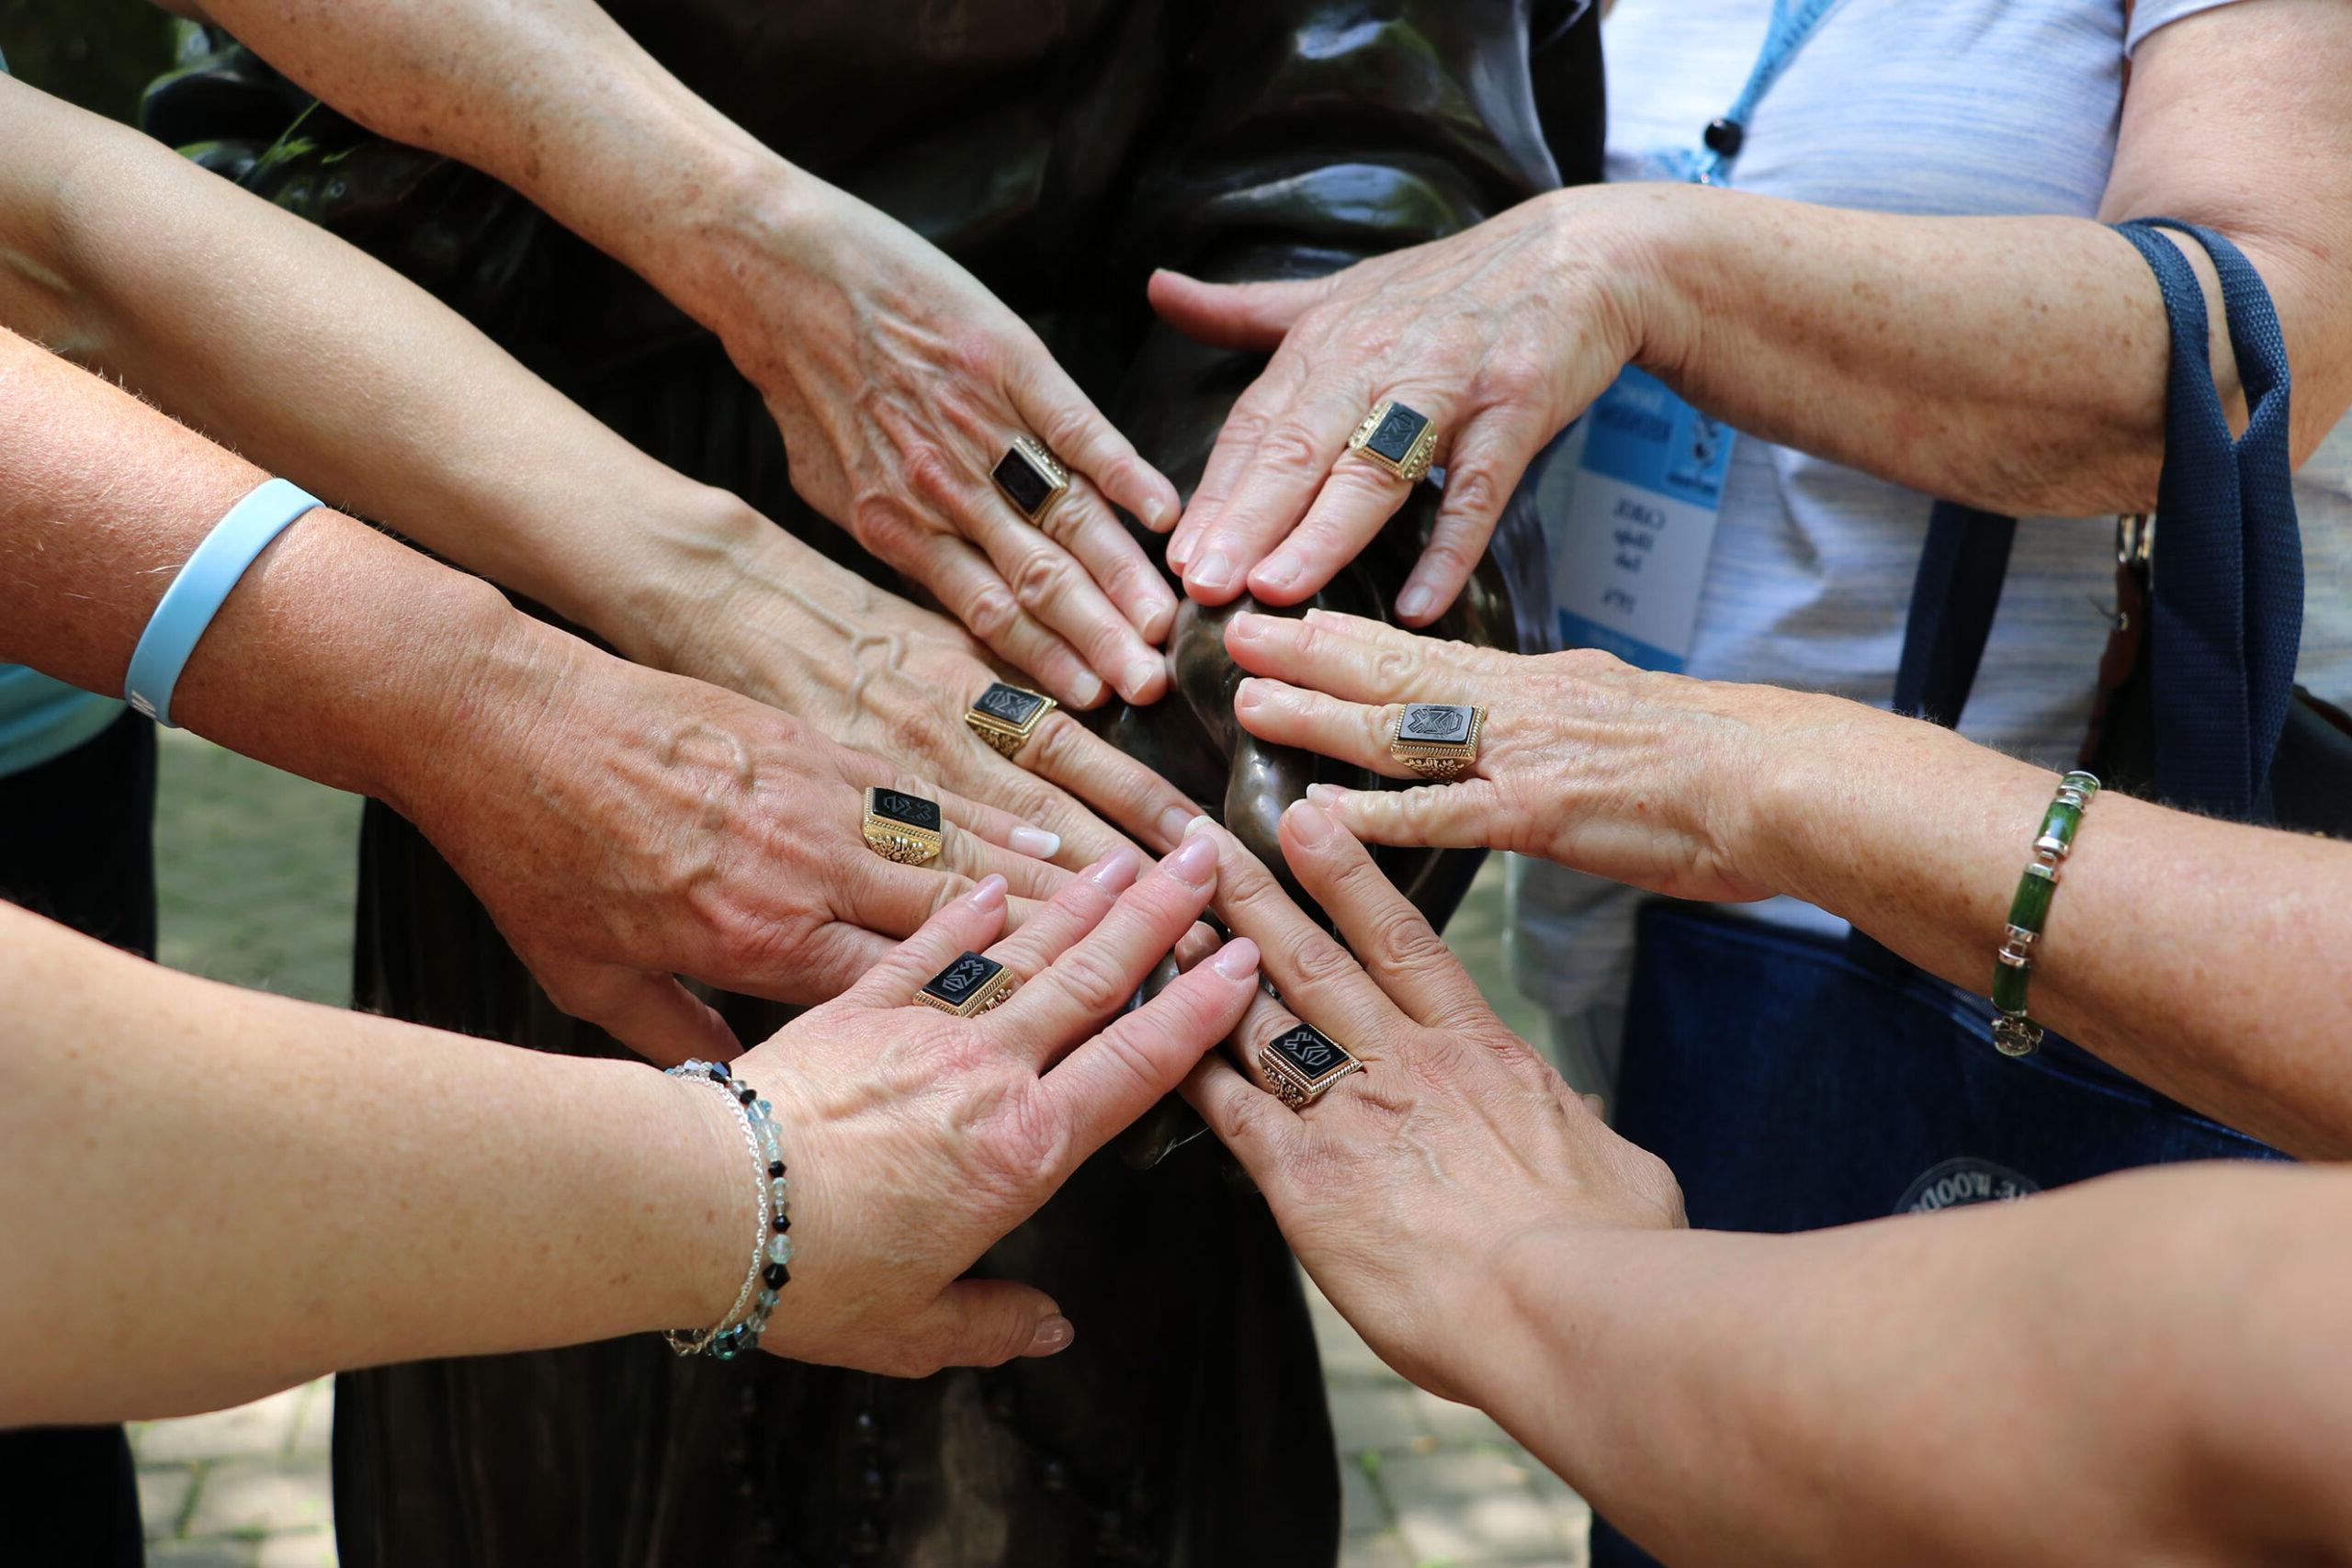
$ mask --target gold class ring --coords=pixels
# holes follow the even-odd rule
[[[1309,1024],[1300,1022],[1261,1047],[1255,1060],[1277,1097],[1295,1111],[1311,1104],[1340,1079],[1362,1069],[1363,1065],[1351,1053]]]
[[[938,859],[944,846],[944,821],[938,803],[891,788],[870,786],[865,792],[862,835],[868,847],[884,858],[899,863],[923,865]]]
[[[1032,437],[1018,435],[991,472],[991,479],[1010,502],[1032,523],[1038,523],[1069,489],[1069,472],[1046,446]]]
[[[967,951],[944,968],[920,989],[915,998],[916,1003],[960,1017],[970,1017],[991,1010],[1010,997],[1018,987],[1018,978],[1006,966],[984,955]]]
[[[1419,482],[1430,469],[1437,439],[1436,426],[1425,416],[1393,399],[1375,404],[1351,435],[1348,444],[1349,451],[1374,462],[1409,484]]]
[[[1424,779],[1450,782],[1476,761],[1486,710],[1482,707],[1458,705],[1410,704],[1402,708],[1390,746],[1391,756]]]
[[[1051,697],[1001,682],[992,682],[971,705],[965,716],[967,726],[983,740],[1009,759],[1016,755],[1048,713],[1058,705]]]

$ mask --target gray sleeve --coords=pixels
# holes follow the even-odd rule
[[[2176,20],[2241,0],[2135,0],[2131,8],[2125,40],[2125,52],[2128,58],[2150,33]]]

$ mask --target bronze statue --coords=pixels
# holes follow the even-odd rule
[[[351,1373],[339,1380],[334,1455],[338,1531],[346,1565],[897,1563],[917,1568],[1081,1563],[1313,1565],[1337,1555],[1338,1478],[1313,1340],[1287,1252],[1265,1212],[1205,1139],[1181,1147],[1160,1128],[1142,1158],[1106,1152],[982,1265],[1052,1292],[1080,1331],[1063,1355],[910,1382],[778,1361],[680,1361],[652,1339]],[[1462,228],[1554,184],[1598,177],[1601,96],[1596,22],[1579,0],[1234,0],[1179,6],[1156,0],[965,0],[956,28],[926,30],[937,0],[608,0],[608,9],[688,85],[799,164],[890,212],[949,252],[1023,315],[1147,456],[1186,487],[1255,361],[1183,342],[1151,319],[1142,280],[1155,264],[1214,278],[1310,275]],[[746,499],[873,575],[882,571],[792,494],[774,423],[715,343],[637,280],[492,182],[460,166],[369,137],[221,39],[220,51],[156,85],[146,123],[214,168],[345,234],[440,295],[548,378],[659,458]],[[454,874],[391,812],[371,802],[364,829],[356,1000],[391,1014],[541,1049],[612,1055],[619,1047],[549,1006]],[[1259,846],[1320,763],[1237,735],[1216,614],[1185,612],[1175,635],[1178,694],[1099,719]],[[1550,623],[1541,537],[1525,494],[1506,513],[1489,558],[1440,630],[1492,645],[1542,647]],[[1317,602],[1381,615],[1430,528],[1434,493],[1422,486],[1380,540]],[[1441,922],[1469,883],[1475,855],[1391,855],[1390,870]],[[748,1039],[781,1021],[770,1005],[728,998],[723,1010]]]

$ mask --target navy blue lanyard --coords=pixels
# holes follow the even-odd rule
[[[1839,0],[1774,0],[1770,21],[1762,48],[1740,93],[1724,115],[1709,123],[1702,134],[1706,152],[1693,157],[1690,177],[1702,184],[1719,184],[1741,149],[1748,123],[1766,93]]]

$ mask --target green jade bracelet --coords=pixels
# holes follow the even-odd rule
[[[2034,857],[2022,873],[2009,908],[1991,987],[1991,998],[1996,1013],[1993,1025],[1993,1043],[2004,1055],[2021,1056],[2036,1051],[2044,1038],[2044,1030],[2027,1016],[2027,992],[2032,964],[2031,949],[2042,932],[2058,882],[2060,865],[2068,853],[2085,811],[2101,786],[2095,775],[2077,770],[2064,774],[2052,803],[2046,811],[2032,847]]]

